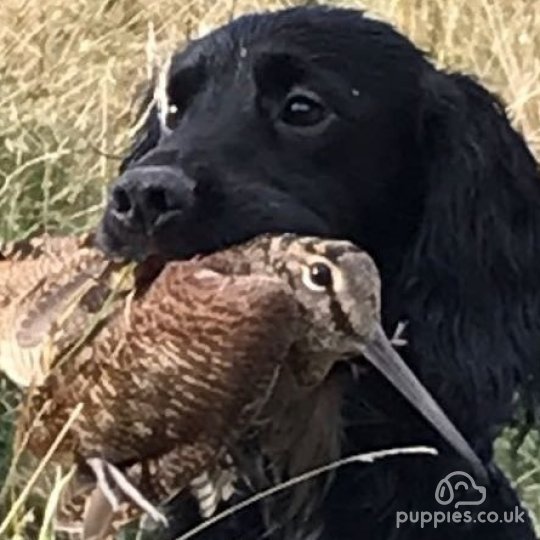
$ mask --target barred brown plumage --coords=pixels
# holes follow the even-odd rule
[[[17,384],[24,387],[40,382],[49,370],[49,362],[75,344],[90,324],[96,324],[107,315],[103,308],[106,299],[117,300],[125,295],[130,286],[118,287],[117,278],[123,267],[122,263],[107,260],[101,252],[92,247],[92,235],[61,237],[42,235],[26,241],[15,242],[4,247],[0,252],[0,370]]]
[[[276,480],[294,471],[293,445],[313,453],[307,464],[331,458],[328,441],[320,441],[324,425],[315,425],[315,445],[323,446],[319,454],[300,438],[310,431],[318,406],[327,407],[339,415],[339,405],[328,405],[340,389],[325,385],[328,373],[336,362],[364,353],[472,464],[478,474],[483,474],[480,463],[468,445],[389,345],[379,324],[380,296],[378,271],[369,256],[350,242],[284,235],[268,235],[209,256],[166,264],[149,284],[137,285],[125,301],[116,301],[112,312],[69,360],[56,364],[44,378],[31,386],[18,422],[18,440],[28,435],[27,449],[38,458],[44,455],[79,402],[84,406],[54,456],[55,461],[78,465],[78,483],[89,485],[84,521],[84,538],[102,538],[111,532],[111,519],[118,523],[119,511],[127,511],[130,517],[144,511],[156,521],[167,522],[157,507],[176,493],[189,488],[201,475],[218,476],[228,467],[222,462],[239,447],[243,437],[258,435],[260,450],[272,462]],[[136,271],[144,275],[147,271],[143,262]]]

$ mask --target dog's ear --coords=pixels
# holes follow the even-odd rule
[[[120,164],[119,173],[123,173],[130,165],[139,159],[158,144],[161,133],[161,125],[158,113],[157,108],[154,102],[154,83],[144,85],[137,93],[135,100],[138,111],[136,118],[136,125],[139,125],[130,148]]]
[[[517,392],[535,386],[540,397],[540,181],[537,164],[522,137],[510,124],[503,106],[499,100],[471,78],[461,74],[447,74],[431,68],[424,78],[420,136],[425,174],[425,197],[422,222],[405,269],[406,303],[414,347],[422,357],[421,366],[435,374],[445,374],[440,383],[441,400],[450,407],[470,411],[470,432],[486,433],[486,425],[495,428],[503,423]],[[445,363],[449,367],[441,371],[436,363]],[[444,388],[453,394],[444,397]]]

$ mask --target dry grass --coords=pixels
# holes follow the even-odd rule
[[[133,114],[134,81],[143,81],[148,77],[152,58],[183,41],[187,36],[203,32],[241,12],[294,4],[301,2],[272,0],[159,0],[2,0],[0,8],[0,241],[27,235],[36,229],[78,231],[90,227],[100,215],[107,182],[115,173],[118,161],[128,142]],[[540,7],[537,0],[367,0],[363,5],[393,22],[445,66],[477,73],[487,85],[505,98],[515,125],[525,133],[534,151],[540,157]],[[530,435],[515,461],[508,448],[509,435],[500,442],[499,456],[516,481],[524,498],[540,517],[540,437],[535,433]],[[12,413],[13,394],[4,389],[0,380],[0,454],[4,454]],[[148,45],[153,34],[160,48],[156,51]],[[339,3],[360,6],[359,1]],[[0,475],[5,464],[0,458]]]
[[[121,154],[127,143],[132,112],[133,81],[144,81],[148,74],[148,35],[153,27],[159,47],[165,50],[184,40],[186,35],[204,31],[240,12],[286,4],[275,0],[253,1],[163,0],[157,3],[134,0],[4,0],[0,6],[0,177],[0,238],[20,237],[35,228],[79,230],[94,222],[99,214],[105,185],[114,173],[118,162],[110,156]],[[512,116],[538,152],[540,141],[540,11],[534,0],[371,0],[369,7],[394,22],[442,64],[475,72],[494,89],[500,91],[508,102]]]

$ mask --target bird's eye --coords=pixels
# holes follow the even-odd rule
[[[325,121],[329,116],[329,112],[318,96],[310,92],[302,91],[296,91],[288,96],[282,109],[279,118],[283,123],[296,128],[307,128],[319,125]]]
[[[333,280],[332,269],[327,264],[320,262],[316,262],[306,267],[303,274],[303,280],[305,285],[312,290],[321,291],[326,290],[332,286]]]

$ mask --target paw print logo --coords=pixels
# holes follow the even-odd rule
[[[478,496],[473,500],[460,500],[455,503],[455,507],[464,506],[474,506],[481,505],[486,499],[486,488],[482,486],[478,486],[472,477],[468,473],[460,471],[456,471],[449,474],[441,480],[437,486],[435,493],[435,498],[438,503],[442,505],[449,505],[455,500],[458,490],[462,489],[467,492],[470,490],[476,491]]]

